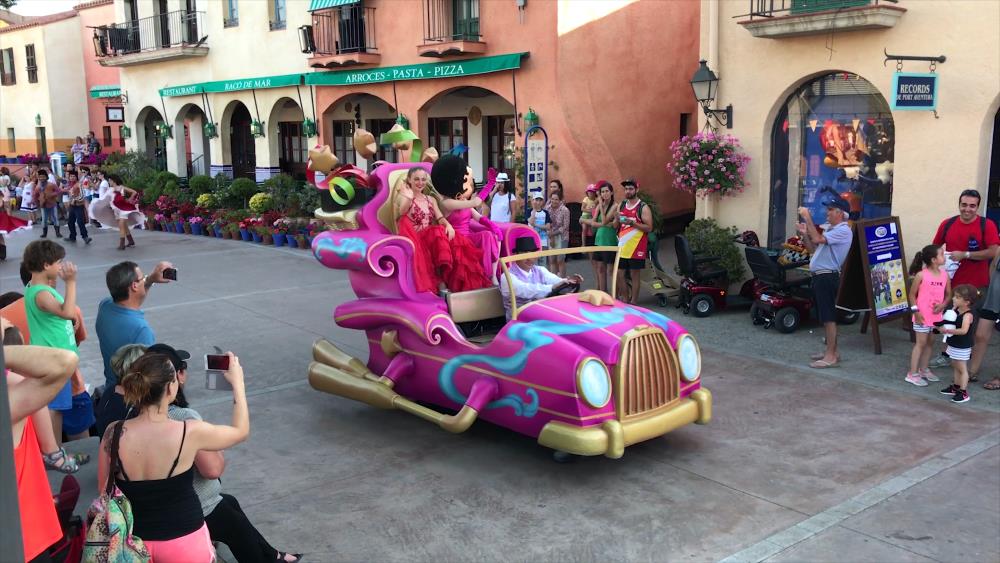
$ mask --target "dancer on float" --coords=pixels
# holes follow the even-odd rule
[[[469,241],[472,245],[467,251],[479,257],[483,272],[492,284],[496,284],[496,279],[500,248],[501,232],[489,219],[484,217],[477,209],[482,205],[482,198],[473,194],[475,187],[472,169],[467,166],[461,157],[446,155],[434,163],[432,170],[432,183],[435,190],[442,196],[439,203],[444,215],[455,231]],[[473,231],[470,224],[474,219],[483,229]],[[453,245],[456,250],[465,253],[466,249]]]
[[[397,233],[412,240],[414,244],[414,277],[418,291],[438,292],[442,289],[457,292],[489,287],[491,283],[482,270],[479,255],[470,252],[475,249],[466,237],[457,233],[441,212],[436,199],[424,193],[429,180],[426,170],[421,167],[413,167],[399,181],[394,190],[396,197]]]
[[[92,219],[106,225],[117,224],[120,236],[119,250],[135,246],[135,242],[130,232],[129,226],[138,226],[145,222],[145,216],[138,208],[135,202],[138,192],[121,184],[121,178],[113,173],[105,176],[110,184],[110,189],[99,198],[92,201],[90,205],[90,215]]]

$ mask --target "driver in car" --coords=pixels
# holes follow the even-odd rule
[[[562,278],[552,273],[544,267],[536,265],[536,258],[530,258],[515,261],[509,269],[518,308],[531,301],[547,297],[574,286],[578,288],[583,282],[582,276],[575,274],[566,278]],[[534,238],[530,237],[520,237],[516,239],[513,251],[515,255],[539,250]],[[510,289],[507,284],[507,276],[500,276],[500,289],[503,296],[507,319],[511,319]]]

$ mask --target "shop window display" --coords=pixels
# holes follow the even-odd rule
[[[891,112],[885,99],[871,83],[853,73],[839,72],[819,77],[805,84],[792,94],[778,113],[772,135],[770,212],[768,242],[771,247],[780,246],[787,238],[796,234],[797,207],[808,207],[815,217],[824,217],[823,201],[839,196],[850,202],[852,219],[883,217],[891,214],[893,155],[895,136]]]

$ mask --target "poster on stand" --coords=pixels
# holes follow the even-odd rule
[[[545,198],[545,191],[547,180],[547,135],[539,126],[526,133],[529,137],[525,145],[526,159],[525,157],[526,178],[524,183],[528,205],[529,209],[531,200],[538,196]],[[534,138],[530,138],[531,133],[541,133]]]
[[[868,260],[872,297],[876,317],[880,320],[909,308],[906,283],[907,279],[906,267],[903,260],[899,229],[896,222],[888,220],[864,226],[865,249]]]

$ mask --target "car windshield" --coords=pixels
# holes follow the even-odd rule
[[[502,272],[500,276],[509,276],[512,268],[528,269],[533,265],[544,268],[552,274],[568,279],[578,275],[582,280],[577,291],[575,287],[566,288],[566,292],[596,290],[603,287],[605,292],[614,297],[617,288],[618,254],[618,246],[593,246],[562,249],[552,249],[518,254],[505,257],[500,260]],[[600,270],[603,270],[607,285],[600,284]],[[565,261],[564,274],[559,273],[559,261]],[[517,317],[517,308],[513,307],[512,319]],[[591,260],[596,257],[597,263]]]

